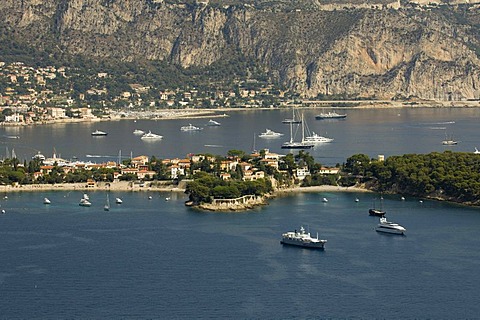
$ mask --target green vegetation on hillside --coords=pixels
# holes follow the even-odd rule
[[[380,192],[400,193],[423,197],[437,198],[465,203],[480,204],[480,155],[470,153],[446,151],[442,153],[435,152],[428,154],[410,154],[389,157],[384,161],[371,160],[367,155],[361,154],[354,155],[348,159],[343,169],[358,181],[366,183],[368,187]]]

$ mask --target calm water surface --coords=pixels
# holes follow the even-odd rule
[[[335,193],[300,194],[273,199],[268,206],[244,213],[206,213],[184,207],[185,195],[165,193],[110,193],[110,200],[120,195],[125,202],[121,205],[112,204],[111,212],[102,211],[107,196],[102,192],[91,192],[92,208],[78,207],[82,192],[60,192],[16,193],[0,200],[1,208],[7,211],[0,219],[0,319],[60,319],[231,318],[240,319],[263,318],[406,318],[439,319],[478,318],[480,310],[477,300],[480,283],[480,236],[480,209],[407,198],[404,202],[397,196],[385,197],[384,204],[389,219],[407,227],[407,236],[389,236],[373,231],[378,219],[367,215],[376,194]],[[38,150],[49,156],[54,149],[64,157],[102,161],[119,155],[142,154],[181,158],[191,151],[223,154],[230,149],[252,150],[254,142],[253,136],[268,128],[285,133],[285,139],[274,141],[255,140],[255,149],[266,147],[283,154],[280,145],[288,139],[289,128],[280,121],[292,114],[287,111],[230,112],[230,117],[218,119],[222,127],[209,127],[197,133],[180,133],[180,126],[190,123],[199,126],[209,120],[126,121],[16,128],[0,127],[0,140],[6,149],[28,159]],[[317,160],[327,164],[342,163],[352,154],[365,153],[372,156],[449,150],[440,144],[447,131],[462,143],[449,149],[472,152],[478,141],[478,109],[411,109],[407,110],[349,110],[345,121],[314,121],[317,110],[304,111],[311,130],[335,138],[334,142],[311,151]],[[279,243],[281,232],[298,229],[302,224],[329,241],[324,252],[284,246]],[[165,135],[163,142],[147,143],[131,132],[137,128]],[[109,132],[108,137],[91,137],[89,133],[97,128]],[[52,205],[42,205],[43,197],[50,197]],[[21,139],[9,139],[6,135],[19,135]],[[328,204],[320,202],[323,197],[329,198]],[[86,158],[88,154],[102,158]]]
[[[394,236],[376,233],[374,228],[378,220],[368,215],[368,209],[372,204],[376,194],[333,193],[301,194],[273,199],[269,206],[246,213],[204,213],[184,207],[184,194],[157,193],[148,201],[148,193],[115,193],[109,197],[122,196],[123,205],[113,205],[111,211],[104,212],[105,193],[99,192],[89,194],[94,206],[88,208],[78,207],[81,192],[11,193],[0,205],[8,212],[0,217],[0,289],[1,293],[0,312],[6,319],[57,318],[234,318],[429,318],[477,318],[480,311],[477,301],[480,282],[480,260],[478,231],[480,227],[480,211],[474,209],[427,201],[421,203],[416,199],[401,201],[399,196],[386,197],[383,204],[390,219],[407,227],[408,236]],[[279,243],[281,232],[298,228],[301,224],[328,240],[325,252],[283,246]],[[47,206],[42,204],[43,196],[48,196],[53,202]],[[328,204],[320,202],[323,197],[329,198]],[[164,200],[167,195],[173,198],[169,201]]]
[[[5,148],[0,148],[0,156],[14,150],[18,158],[29,159],[39,150],[46,156],[51,156],[54,151],[67,159],[74,157],[84,160],[99,162],[109,159],[117,159],[121,151],[121,156],[140,155],[154,155],[161,158],[184,157],[190,153],[202,153],[206,152],[223,155],[233,148],[249,152],[253,149],[269,148],[273,152],[283,154],[289,151],[280,148],[282,143],[290,139],[290,127],[280,122],[285,118],[291,117],[291,110],[280,110],[262,111],[248,111],[230,112],[229,117],[216,119],[223,124],[219,127],[206,127],[208,119],[170,120],[161,121],[143,120],[134,121],[130,120],[95,123],[60,124],[45,126],[13,127],[0,127],[0,142]],[[452,150],[473,152],[475,147],[480,147],[478,124],[480,116],[480,108],[468,109],[423,109],[346,110],[348,117],[344,120],[315,120],[315,116],[323,109],[304,109],[304,116],[310,129],[321,135],[334,138],[334,142],[318,146],[309,152],[322,164],[332,165],[345,162],[346,158],[357,153],[364,153],[372,157],[382,154],[388,156],[409,153],[425,153],[436,151]],[[165,137],[160,141],[145,141],[132,134],[135,129],[150,130]],[[267,128],[284,133],[284,137],[269,140],[256,137]],[[181,132],[180,127],[190,123],[205,129],[198,132]],[[456,146],[444,146],[440,143],[447,135],[462,142]],[[89,134],[98,128],[109,133],[107,137],[93,137]],[[11,139],[6,136],[18,135],[21,139]],[[295,140],[301,140],[301,134],[298,130]]]

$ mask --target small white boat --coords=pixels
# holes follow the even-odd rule
[[[258,135],[261,138],[268,138],[266,139],[273,138],[278,138],[284,135],[283,133],[274,132],[274,131],[267,128],[266,131]]]
[[[458,143],[458,141],[452,140],[443,140],[442,143],[444,145],[457,145]]]
[[[357,199],[356,197],[355,202],[359,202],[360,201],[358,197]]]
[[[386,217],[381,217],[379,223],[375,229],[378,232],[388,233],[393,234],[404,235],[406,231],[406,229],[402,226],[398,224],[391,222],[387,221]]]
[[[43,203],[46,204],[51,204],[51,201],[47,198],[45,196]]]
[[[480,154],[480,152],[477,148],[476,146],[475,149],[474,154]]]
[[[212,120],[210,119],[206,125],[209,126],[221,126],[221,123],[217,122],[218,121]]]
[[[88,202],[90,201],[84,198],[82,198],[79,203],[79,206],[89,207],[91,206],[91,202]]]
[[[123,202],[124,201],[120,198],[118,196],[115,200],[115,203],[118,204],[122,204]]]
[[[158,140],[163,138],[163,136],[156,134],[155,134],[150,131],[149,132],[144,134],[145,135],[142,135],[141,139],[148,140]]]
[[[105,132],[97,129],[98,130],[96,130],[90,134],[93,136],[106,136],[108,133]]]
[[[324,197],[322,200],[322,202],[327,203],[328,201],[328,199]]]
[[[442,145],[449,145],[447,146],[457,145],[458,143],[458,141],[454,140],[451,136],[449,137],[445,132],[445,140],[442,141]]]
[[[301,232],[297,232],[297,230],[288,232],[282,234],[282,239],[280,242],[285,245],[291,245],[303,247],[308,248],[324,249],[324,246],[327,240],[323,240],[318,238],[318,232],[316,238],[311,237],[310,232],[305,232],[304,226],[301,226],[300,231]]]
[[[169,201],[170,199],[170,197],[166,197],[165,200],[165,201]]]
[[[135,129],[133,132],[134,135],[144,135],[145,133],[144,131],[139,129]]]
[[[203,130],[203,128],[197,127],[191,124],[187,125],[189,126],[183,126],[179,129],[182,131],[188,132],[189,131],[198,131]]]

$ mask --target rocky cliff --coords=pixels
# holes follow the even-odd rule
[[[100,58],[106,57],[126,61],[132,61],[141,59],[166,61],[187,68],[193,66],[207,66],[218,61],[228,59],[234,53],[259,62],[274,80],[309,97],[334,94],[385,99],[413,97],[444,100],[476,99],[480,97],[480,61],[477,56],[480,46],[480,35],[477,28],[479,18],[478,9],[472,6],[456,7],[436,7],[425,10],[419,8],[335,10],[269,10],[246,6],[221,6],[204,4],[170,4],[152,0],[2,0],[0,4],[0,27],[7,33],[41,50],[50,45],[71,54]]]

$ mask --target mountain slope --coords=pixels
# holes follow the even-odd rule
[[[480,46],[478,27],[479,12],[474,6],[436,7],[426,11],[408,7],[397,10],[355,9],[330,11],[314,10],[277,10],[257,9],[251,6],[228,6],[197,4],[171,4],[150,0],[22,0],[3,0],[0,4],[0,19],[5,33],[41,50],[55,51],[92,58],[113,58],[120,61],[159,60],[179,65],[185,68],[203,66],[230,59],[233,53],[259,62],[272,79],[309,97],[320,95],[337,95],[357,97],[370,97],[386,99],[416,97],[428,99],[479,99],[479,89],[480,61],[477,56]]]

